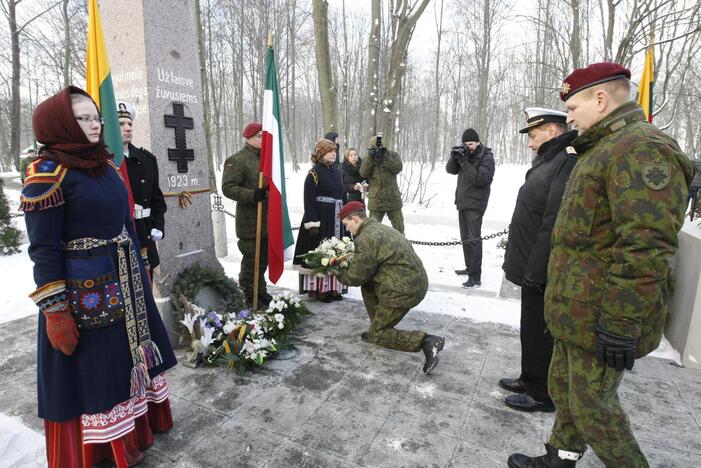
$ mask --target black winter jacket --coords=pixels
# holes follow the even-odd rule
[[[347,201],[362,201],[362,193],[354,188],[356,183],[360,183],[366,179],[359,174],[359,170],[363,160],[359,157],[358,158],[355,166],[346,159],[343,160],[342,167],[343,183],[347,193]]]
[[[458,175],[457,185],[455,195],[455,203],[458,210],[477,210],[483,214],[486,210],[490,193],[490,186],[493,179],[495,168],[495,163],[492,150],[480,144],[474,154],[468,154],[459,158],[451,157],[446,166],[446,170],[449,174]]]
[[[515,209],[512,217],[503,266],[506,278],[517,285],[521,285],[524,277],[535,284],[546,285],[547,269],[551,245],[551,235],[566,185],[572,170],[577,161],[577,154],[570,144],[577,135],[577,131],[569,131],[541,145],[531,167],[526,174],[526,179],[518,193]]]

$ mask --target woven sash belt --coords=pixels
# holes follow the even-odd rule
[[[118,274],[124,300],[125,310],[125,320],[130,350],[133,363],[130,392],[132,397],[143,395],[150,382],[148,370],[161,364],[163,360],[157,345],[151,340],[142,280],[136,251],[132,247],[132,241],[124,227],[121,234],[112,239],[80,238],[63,244],[63,249],[70,251],[84,251],[116,244],[118,256]]]
[[[341,238],[341,222],[338,218],[338,215],[342,207],[343,203],[343,199],[336,199],[332,197],[322,196],[317,196],[316,201],[324,203],[334,204],[335,206],[334,221],[335,219],[334,230],[334,234],[336,238]]]

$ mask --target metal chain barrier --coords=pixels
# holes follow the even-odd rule
[[[503,230],[495,233],[486,235],[480,238],[474,239],[469,239],[454,241],[447,241],[441,242],[409,240],[409,242],[415,245],[438,246],[454,246],[477,241],[484,241],[501,237],[507,235],[509,231],[509,226]],[[235,215],[225,210],[220,195],[213,194],[212,211],[221,211],[230,217],[235,218]],[[292,227],[291,230],[298,230],[300,227]]]
[[[480,238],[474,239],[468,239],[456,241],[435,242],[427,241],[423,241],[409,240],[412,244],[416,245],[439,246],[454,246],[473,242],[490,240],[491,239],[502,237],[508,234],[509,230],[509,226],[503,230],[495,233],[486,235]]]

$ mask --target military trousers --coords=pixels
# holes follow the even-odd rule
[[[631,430],[629,421],[621,406],[617,392],[625,371],[617,371],[598,362],[595,354],[578,347],[556,339],[549,374],[548,389],[556,407],[555,420],[549,442],[553,446],[559,449],[578,452],[583,452],[588,444],[593,449],[599,459],[608,467],[624,467],[631,468],[650,467]]]
[[[532,293],[522,290],[521,299],[520,338],[521,346],[521,380],[526,383],[528,388],[527,393],[537,401],[546,401],[550,399],[547,386],[549,369],[553,350],[553,339],[548,331],[544,318],[544,293]]]
[[[239,285],[243,291],[247,301],[253,300],[255,261],[255,255],[256,239],[238,239],[238,247],[243,256],[239,276]],[[261,240],[258,283],[258,293],[266,291],[265,273],[267,269],[268,260],[267,237],[263,237]]]
[[[399,330],[394,328],[404,317],[409,312],[409,308],[402,308],[390,307],[383,305],[376,292],[374,285],[362,285],[361,288],[362,297],[371,323],[368,332],[368,341],[386,348],[400,351],[415,352],[421,350],[421,344],[426,334],[421,331]]]
[[[477,239],[470,242],[463,243],[462,245],[465,264],[470,279],[481,279],[482,249],[481,230],[483,214],[480,210],[459,210],[459,223],[461,240],[472,239]]]
[[[400,207],[400,209],[387,211],[383,210],[370,210],[369,215],[381,223],[384,218],[385,214],[387,215],[393,228],[400,232],[404,235],[404,221],[402,212]]]

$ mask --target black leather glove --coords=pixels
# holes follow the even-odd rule
[[[545,290],[545,285],[533,281],[525,277],[524,277],[522,281],[522,291],[526,292],[530,294],[543,294]]]
[[[259,188],[254,190],[253,199],[254,197],[254,202],[258,202],[263,201],[267,198],[268,192],[267,194],[267,189],[266,189]]]
[[[608,332],[599,325],[597,325],[596,330],[597,337],[596,352],[598,361],[607,366],[622,372],[623,369],[632,370],[634,363],[637,346],[637,342],[636,338],[624,337]]]
[[[314,237],[318,237],[320,233],[320,228],[318,227],[312,227],[308,229],[310,236]]]

